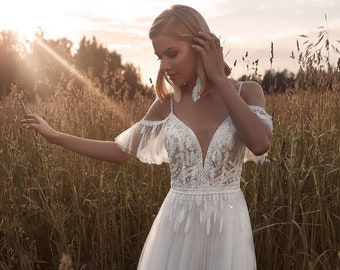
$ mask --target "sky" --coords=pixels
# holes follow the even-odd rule
[[[171,5],[180,3],[191,6],[197,10],[205,17],[212,32],[220,37],[224,49],[226,62],[232,67],[232,77],[236,78],[241,75],[247,73],[247,63],[252,67],[251,63],[258,59],[258,74],[263,75],[266,70],[271,69],[278,71],[288,70],[296,73],[298,67],[297,60],[291,58],[292,51],[297,52],[297,39],[301,44],[307,40],[317,40],[321,25],[327,30],[331,43],[340,49],[340,0],[287,0],[281,1],[275,0],[190,0],[184,1],[140,0],[16,0],[0,0],[0,31],[7,30],[15,31],[23,38],[32,40],[36,31],[41,28],[46,38],[56,39],[65,37],[73,42],[76,47],[84,35],[88,40],[95,36],[97,41],[111,51],[115,51],[122,56],[123,63],[131,63],[139,69],[144,83],[149,83],[149,78],[155,81],[159,65],[148,36],[148,31],[155,17]],[[271,52],[271,43],[273,43],[273,50],[274,56],[272,65],[270,64]],[[332,58],[335,64],[340,55],[333,54]],[[298,35],[305,35],[309,38],[303,38]],[[247,59],[241,59],[248,53]]]

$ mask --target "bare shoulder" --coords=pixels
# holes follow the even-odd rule
[[[265,105],[265,99],[263,89],[261,85],[258,82],[254,81],[245,81],[242,86],[241,92],[241,96],[247,104],[252,105],[256,105],[264,107]]]
[[[169,97],[162,101],[157,98],[155,100],[150,107],[147,113],[144,118],[145,119],[151,121],[158,121],[163,120],[167,117],[171,110],[171,97]]]

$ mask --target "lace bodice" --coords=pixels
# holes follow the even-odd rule
[[[239,185],[238,181],[240,177],[243,162],[244,146],[239,142],[235,136],[235,129],[229,116],[225,119],[215,132],[211,140],[205,158],[203,155],[201,147],[196,135],[191,129],[174,114],[171,112],[164,127],[164,134],[166,134],[164,141],[167,148],[171,173],[171,178],[172,188],[179,190],[195,190],[199,191],[216,190],[237,186]]]
[[[262,161],[266,155],[256,157],[247,149],[238,135],[234,125],[230,117],[227,117],[216,130],[211,140],[205,157],[203,157],[201,146],[193,130],[191,129],[171,111],[167,117],[161,121],[151,121],[143,119],[119,135],[115,140],[123,151],[133,154],[143,162],[159,164],[165,162],[169,163],[171,174],[171,187],[179,191],[195,191],[200,192],[215,191],[239,187],[243,162],[249,160]],[[272,123],[271,118],[261,106],[249,106],[255,113],[272,128]]]

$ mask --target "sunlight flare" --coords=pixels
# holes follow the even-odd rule
[[[36,39],[35,42],[47,53],[55,59],[53,60],[55,60],[65,68],[73,75],[79,80],[87,87],[91,89],[95,89],[96,88],[90,79],[89,79],[80,72],[72,65],[71,65],[64,59],[58,54],[54,51],[48,46],[38,39]]]

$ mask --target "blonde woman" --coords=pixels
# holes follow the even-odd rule
[[[169,162],[171,174],[171,188],[163,203],[143,248],[138,267],[139,270],[238,270],[256,269],[256,262],[252,232],[247,206],[240,187],[240,179],[243,161],[247,159],[263,160],[271,145],[272,127],[271,116],[266,113],[263,91],[260,85],[253,81],[241,82],[230,79],[230,69],[224,61],[220,41],[210,30],[206,22],[199,12],[190,7],[182,5],[175,5],[160,14],[154,21],[149,33],[155,53],[161,62],[155,89],[157,97],[143,119],[122,133],[112,141],[100,141],[81,138],[59,132],[51,128],[41,117],[31,114],[22,122],[26,128],[35,130],[45,137],[47,141],[92,158],[117,163],[121,163],[135,156],[143,162],[158,164]]]

